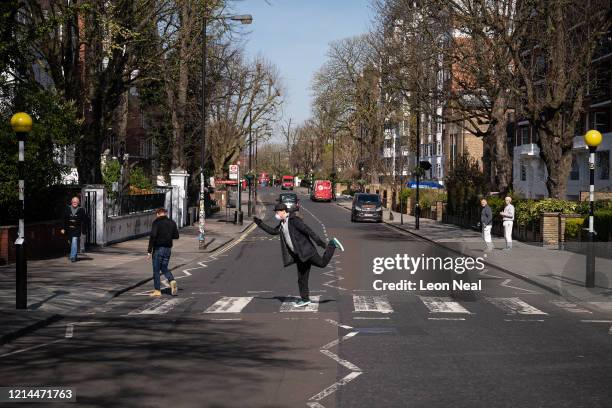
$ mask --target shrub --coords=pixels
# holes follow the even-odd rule
[[[596,240],[601,241],[608,241],[612,232],[612,209],[602,209],[594,212],[594,227],[597,234],[596,236]]]
[[[448,200],[447,208],[450,214],[461,214],[478,205],[478,199],[483,196],[487,188],[486,179],[477,162],[466,154],[458,157],[451,170],[445,180],[445,185],[447,186]]]
[[[520,200],[515,203],[516,216],[515,216],[517,223],[523,225],[539,220],[541,214],[545,212],[557,212],[565,214],[577,213],[580,207],[579,203],[565,200],[548,198],[543,200]]]
[[[140,167],[135,167],[131,169],[129,181],[130,181],[130,185],[139,189],[145,190],[149,190],[153,188],[153,184],[149,178],[145,175],[144,170]]]
[[[565,235],[566,239],[571,239],[576,240],[580,238],[583,226],[584,220],[583,218],[568,218],[565,222]]]

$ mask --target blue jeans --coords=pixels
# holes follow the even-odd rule
[[[165,247],[159,247],[154,249],[152,256],[154,287],[156,290],[160,290],[161,285],[160,278],[160,270],[169,282],[175,279],[172,274],[169,270],[168,267],[171,254],[171,248]]]
[[[71,243],[70,254],[69,256],[71,260],[76,260],[79,247],[79,237],[72,237],[71,239]]]

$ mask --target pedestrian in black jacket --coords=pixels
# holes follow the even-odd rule
[[[176,223],[168,218],[166,209],[160,207],[156,212],[157,218],[153,221],[150,236],[148,248],[148,257],[152,259],[153,272],[154,290],[149,296],[156,297],[161,296],[161,290],[160,271],[162,272],[170,284],[172,296],[176,296],[178,292],[177,282],[168,268],[172,248],[174,239],[179,239],[179,233]]]
[[[79,245],[79,240],[81,239],[81,235],[87,231],[89,221],[85,210],[80,205],[80,199],[74,196],[71,200],[71,204],[65,208],[63,218],[63,227],[60,231],[62,234],[67,235],[70,243],[70,253],[69,257],[71,262],[76,262]]]
[[[286,205],[281,202],[274,207],[275,214],[275,218],[280,221],[276,227],[272,227],[263,223],[261,219],[254,217],[254,221],[258,226],[271,235],[280,235],[281,249],[285,268],[293,263],[297,263],[298,277],[298,284],[301,298],[296,304],[297,307],[303,307],[310,304],[308,282],[311,265],[321,267],[325,267],[330,261],[336,248],[344,249],[338,239],[334,238],[327,243],[327,244],[298,217],[293,213],[288,212]],[[325,249],[323,256],[319,255],[312,241],[321,247]]]

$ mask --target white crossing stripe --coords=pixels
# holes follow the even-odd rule
[[[581,313],[592,314],[592,312],[586,309],[580,307],[576,304],[571,302],[558,300],[552,300],[551,303],[569,312],[574,313]]]
[[[203,313],[240,313],[251,301],[254,297],[223,297],[206,309]]]
[[[311,304],[301,307],[297,307],[295,304],[300,298],[293,297],[288,295],[282,303],[280,308],[280,312],[317,312],[319,306],[320,296],[310,296]]]
[[[173,298],[169,300],[161,299],[156,299],[149,303],[143,307],[130,312],[129,315],[142,315],[163,314],[167,314],[171,310],[178,305],[191,298]]]
[[[488,301],[508,314],[535,315],[546,315],[548,314],[530,305],[518,298],[514,297],[512,298],[487,298]]]
[[[368,312],[389,313],[393,313],[393,310],[388,300],[387,296],[369,296],[353,295],[353,300],[355,312]]]
[[[457,302],[453,300],[449,297],[428,297],[420,296],[421,300],[429,310],[432,313],[452,313],[467,314],[471,314],[470,312]]]
[[[594,302],[586,302],[590,305],[598,309],[608,312],[612,312],[612,302],[605,302],[598,301]]]

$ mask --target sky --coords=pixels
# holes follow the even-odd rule
[[[233,11],[237,14],[252,14],[253,22],[246,30],[244,42],[247,53],[252,56],[261,55],[277,66],[287,92],[283,121],[292,118],[292,123],[299,123],[310,117],[311,93],[311,82],[313,75],[325,61],[329,42],[336,40],[361,34],[369,30],[371,22],[371,0],[238,0],[233,5]]]

